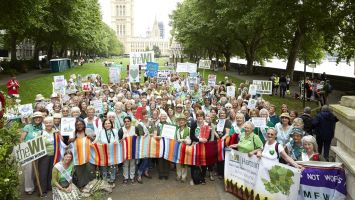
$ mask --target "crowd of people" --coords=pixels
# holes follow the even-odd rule
[[[152,178],[150,171],[157,168],[159,180],[169,179],[171,167],[176,169],[176,180],[183,183],[188,181],[187,172],[191,169],[191,177],[189,185],[206,184],[206,179],[215,180],[216,175],[223,180],[224,172],[224,162],[219,162],[215,165],[205,166],[193,166],[174,164],[162,158],[154,159],[127,160],[121,165],[103,166],[95,166],[89,163],[82,165],[73,165],[73,153],[67,150],[62,161],[54,164],[54,139],[58,134],[65,144],[73,143],[79,138],[83,138],[94,143],[105,144],[114,143],[130,136],[145,136],[149,135],[158,139],[162,137],[162,125],[167,124],[178,126],[175,140],[188,145],[218,140],[226,140],[229,136],[236,135],[237,141],[228,147],[250,155],[254,155],[291,165],[298,168],[303,168],[295,161],[310,161],[329,160],[329,150],[331,138],[333,137],[336,118],[329,110],[327,106],[323,106],[321,111],[316,117],[312,119],[310,107],[306,107],[302,116],[284,104],[279,108],[260,97],[254,97],[248,94],[248,86],[244,83],[236,87],[236,96],[226,96],[226,86],[235,85],[227,79],[212,86],[207,84],[203,80],[190,86],[185,76],[173,72],[163,84],[158,84],[156,78],[150,78],[142,84],[136,83],[129,83],[127,79],[115,84],[104,84],[99,74],[88,76],[86,80],[77,81],[72,80],[67,85],[74,84],[76,89],[62,95],[56,94],[51,94],[50,109],[46,104],[42,95],[36,95],[32,119],[23,129],[21,141],[28,141],[40,135],[44,137],[47,150],[47,155],[38,160],[39,175],[43,197],[52,190],[55,199],[77,198],[80,191],[92,180],[99,176],[113,187],[118,179],[118,172],[122,170],[123,184],[138,183],[143,183],[143,178]],[[74,137],[60,136],[61,120],[65,117],[76,117]],[[34,192],[33,167],[31,163],[24,167],[25,190],[29,195]],[[85,81],[91,82],[91,90],[83,92],[78,84]],[[264,126],[255,127],[253,120],[257,118],[262,118],[266,122]],[[256,98],[257,103],[255,108],[248,108],[248,102],[249,98]],[[91,102],[98,100],[102,102],[102,109],[93,106]],[[288,89],[286,83],[283,93]]]

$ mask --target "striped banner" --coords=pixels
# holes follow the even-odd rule
[[[109,166],[122,163],[126,160],[149,158],[163,158],[172,162],[180,164],[205,166],[213,164],[224,159],[224,142],[220,140],[212,142],[202,143],[196,143],[189,145],[173,140],[166,138],[156,138],[148,136],[131,136],[123,139],[120,143],[102,144],[93,143],[87,138],[77,138],[74,143],[70,144],[69,147],[73,153],[73,157],[74,165],[81,165],[89,162],[92,164],[99,166]],[[66,146],[60,139],[56,138],[55,143],[55,160],[56,162],[60,161],[63,156]]]

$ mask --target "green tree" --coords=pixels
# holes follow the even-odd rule
[[[161,51],[159,47],[155,45],[154,44],[152,49],[154,52],[154,57],[159,58],[161,55]]]

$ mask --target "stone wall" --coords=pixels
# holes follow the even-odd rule
[[[337,141],[337,145],[330,148],[335,152],[336,156],[336,162],[340,162],[344,164],[345,171],[346,171],[347,185],[347,189],[348,195],[346,199],[355,200],[355,189],[354,191],[355,185],[355,96],[343,96],[339,104],[330,105],[330,107],[333,111],[334,114],[338,117],[339,121],[336,125],[335,133],[335,137]]]

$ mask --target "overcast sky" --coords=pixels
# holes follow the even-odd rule
[[[144,36],[147,29],[152,27],[154,21],[155,15],[159,21],[163,21],[165,28],[165,36],[169,35],[170,27],[168,27],[169,21],[169,15],[176,7],[177,2],[181,2],[183,0],[134,0],[134,16],[135,24],[134,31],[136,36]],[[110,22],[110,0],[99,0],[101,7],[102,14],[104,23],[105,21],[108,25]]]

